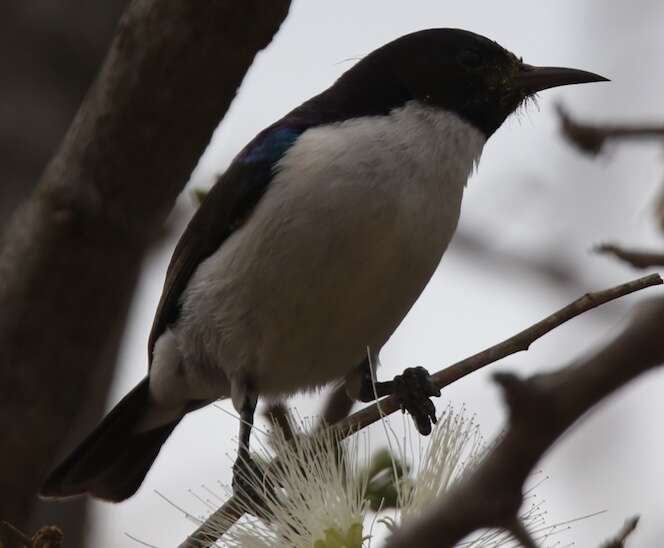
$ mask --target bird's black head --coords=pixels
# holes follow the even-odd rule
[[[335,87],[338,91],[355,89],[355,106],[366,110],[390,110],[412,99],[454,112],[482,130],[487,136],[491,135],[524,100],[541,90],[562,85],[607,80],[601,76],[580,70],[554,67],[534,67],[524,63],[513,54],[491,40],[471,32],[455,29],[428,29],[403,36],[374,51],[343,75]],[[358,93],[357,88],[364,88]]]

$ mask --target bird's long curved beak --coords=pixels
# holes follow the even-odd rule
[[[560,67],[540,67],[524,64],[522,64],[521,69],[514,78],[513,83],[517,88],[528,93],[533,93],[551,88],[565,85],[587,83],[605,81],[609,81],[609,79],[594,73],[576,69]]]

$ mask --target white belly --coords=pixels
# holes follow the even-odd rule
[[[285,394],[314,387],[342,377],[361,362],[368,346],[378,350],[392,334],[430,279],[457,225],[463,189],[484,144],[484,135],[452,114],[411,103],[387,116],[358,119],[306,131],[280,162],[278,173],[248,221],[197,269],[182,297],[182,315],[173,328],[188,376],[209,376],[221,394],[228,381],[246,375],[262,395]]]

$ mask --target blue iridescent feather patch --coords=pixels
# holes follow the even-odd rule
[[[246,148],[239,156],[238,161],[243,164],[260,163],[266,162],[270,164],[276,163],[294,143],[304,130],[291,127],[282,127],[280,128],[271,128],[260,134]]]

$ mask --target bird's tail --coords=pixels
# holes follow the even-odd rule
[[[145,378],[115,406],[99,425],[47,478],[40,492],[41,497],[56,498],[73,496],[88,493],[96,497],[115,502],[127,499],[137,491],[158,454],[162,446],[182,417],[178,416],[167,423],[145,431],[137,431],[137,426],[149,411],[150,405],[148,379]]]

